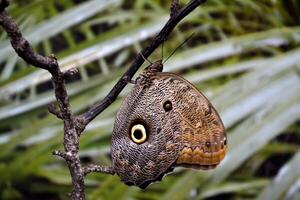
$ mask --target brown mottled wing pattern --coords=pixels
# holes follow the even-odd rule
[[[140,82],[135,85],[133,89],[126,97],[117,114],[112,135],[112,145],[111,150],[114,169],[121,178],[122,181],[129,185],[135,185],[144,188],[150,183],[160,179],[166,172],[170,171],[176,166],[181,166],[206,169],[214,167],[222,160],[226,152],[226,137],[224,127],[220,118],[214,108],[209,102],[194,86],[184,79],[176,75],[169,73],[151,71],[149,68],[141,77]],[[141,144],[134,143],[130,138],[130,128],[135,121],[141,121],[145,126],[149,136],[145,142]],[[173,108],[167,111],[163,108],[164,102],[171,102]]]
[[[143,188],[147,186],[148,184],[161,178],[166,172],[170,171],[178,156],[179,150],[179,143],[181,138],[181,134],[180,120],[174,112],[165,112],[162,106],[164,100],[168,98],[174,101],[172,95],[172,86],[154,80],[146,87],[140,84],[135,85],[132,91],[127,95],[118,112],[116,118],[112,136],[112,146],[111,150],[113,163],[116,173],[120,176],[122,181],[129,185],[133,184]],[[143,121],[149,134],[148,140],[142,144],[136,144],[130,140],[129,133],[130,127],[135,120]]]
[[[194,168],[209,169],[217,166],[225,156],[227,149],[226,142],[226,133],[221,119],[215,109],[203,94],[202,94],[190,83],[186,80],[174,74],[162,72],[156,75],[164,82],[168,82],[170,84],[176,85],[176,90],[173,91],[175,101],[173,105],[175,114],[180,118],[181,127],[182,131],[181,136],[179,156],[176,162],[177,165]]]

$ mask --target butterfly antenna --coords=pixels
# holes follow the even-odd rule
[[[140,54],[144,60],[150,63],[151,64],[153,64],[151,61],[144,57],[144,56],[141,52]]]
[[[193,36],[195,33],[193,33],[187,38],[177,47],[175,49],[167,58],[163,63],[164,64],[169,58],[173,56],[176,51],[180,48],[187,42],[189,41],[187,40],[190,40]]]

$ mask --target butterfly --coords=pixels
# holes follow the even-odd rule
[[[163,68],[162,59],[151,64],[139,75],[133,88],[124,100],[116,116],[112,136],[112,141],[111,152],[113,167],[115,172],[125,184],[137,186],[141,188],[145,188],[151,183],[161,179],[167,173],[173,171],[174,168],[179,166],[189,168],[206,170],[215,168],[223,159],[227,151],[227,140],[225,128],[219,115],[216,110],[206,97],[194,86],[182,77],[172,73],[162,72]]]

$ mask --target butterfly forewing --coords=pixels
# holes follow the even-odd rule
[[[172,102],[173,108],[180,120],[182,133],[181,131],[180,150],[176,164],[186,167],[206,169],[210,169],[216,167],[224,157],[227,151],[226,140],[226,134],[224,126],[219,115],[208,99],[189,82],[181,77],[171,73],[162,72],[157,74],[156,82],[162,82],[174,88],[173,95],[174,102]]]

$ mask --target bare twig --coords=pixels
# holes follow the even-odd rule
[[[108,174],[113,174],[111,175],[115,174],[115,172],[113,168],[111,167],[106,166],[102,166],[91,164],[83,168],[84,174],[85,175],[86,175],[92,172],[98,172]]]
[[[171,18],[178,13],[179,7],[179,0],[173,0],[171,5],[170,12],[170,16]]]
[[[191,0],[184,8],[180,9],[178,0],[173,0],[171,6],[171,12],[169,20],[148,46],[138,54],[130,67],[123,75],[104,99],[98,102],[94,105],[86,112],[79,116],[75,116],[72,114],[69,102],[69,98],[65,86],[65,77],[74,75],[78,71],[75,68],[71,69],[66,72],[62,72],[54,55],[47,56],[48,57],[35,53],[27,40],[23,36],[14,20],[8,15],[5,9],[10,3],[6,0],[0,0],[0,24],[7,33],[10,39],[12,45],[18,55],[28,63],[34,66],[48,71],[52,76],[52,81],[54,88],[55,95],[59,109],[56,108],[54,103],[48,106],[48,111],[64,121],[64,151],[54,151],[53,154],[61,157],[66,161],[71,175],[73,188],[71,195],[71,199],[75,200],[80,200],[85,199],[84,186],[84,177],[91,172],[99,172],[109,174],[115,174],[113,167],[107,166],[89,165],[85,167],[82,167],[79,157],[79,142],[80,136],[88,123],[90,122],[113,102],[124,88],[131,80],[134,75],[144,62],[142,55],[146,58],[161,44],[165,41],[171,32],[178,23],[198,6],[206,1],[204,0]]]
[[[72,161],[73,157],[73,154],[69,152],[63,152],[59,150],[55,150],[52,154],[56,156],[58,156],[66,160],[71,161]]]
[[[57,109],[54,103],[50,103],[49,105],[48,103],[48,111],[52,114],[56,116],[57,118],[62,119],[63,119],[62,113],[58,110]]]
[[[69,101],[69,97],[65,88],[64,75],[61,71],[59,67],[58,63],[53,54],[47,57],[35,53],[27,40],[23,36],[14,20],[6,13],[5,8],[9,5],[7,0],[0,0],[0,24],[4,29],[7,33],[10,39],[12,45],[18,55],[22,58],[28,63],[36,67],[44,69],[50,72],[52,76],[52,82],[54,87],[56,99],[59,107],[59,111],[56,110],[54,105],[49,105],[49,111],[54,114],[58,117],[62,119],[64,123],[64,141],[65,153],[57,151],[56,153],[60,156],[65,159],[69,168],[71,174],[72,180],[73,188],[71,196],[72,199],[84,199],[84,174],[83,174],[78,153],[79,149],[79,139],[78,135],[80,135],[76,126],[76,121],[71,112]]]
[[[68,70],[63,73],[65,79],[66,78],[71,77],[78,73],[79,72],[77,68],[72,68]]]

